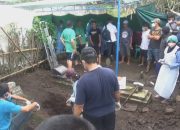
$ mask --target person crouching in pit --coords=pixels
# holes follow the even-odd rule
[[[7,83],[4,83],[0,84],[0,130],[20,130],[22,126],[23,125],[27,122],[30,117],[31,117],[33,109],[34,110],[38,110],[40,109],[40,105],[36,102],[31,103],[28,99],[16,95],[12,95],[10,91],[9,87]],[[13,102],[13,100],[20,101],[22,101],[26,103],[28,105],[22,106],[18,105]]]
[[[164,59],[160,59],[159,61],[162,65],[159,73],[158,76],[155,86],[154,90],[156,91],[158,95],[155,96],[155,98],[163,98],[162,102],[160,103],[168,103],[168,98],[169,100],[175,88],[177,80],[179,75],[180,57],[180,49],[177,45],[178,41],[177,36],[173,35],[171,36],[169,36],[167,40],[168,45],[165,50],[164,53]]]

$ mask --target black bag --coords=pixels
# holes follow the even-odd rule
[[[111,41],[111,37],[110,32],[107,28],[107,27],[106,25],[102,32],[102,36],[103,40],[107,41]]]

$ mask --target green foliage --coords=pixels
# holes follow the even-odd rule
[[[35,17],[33,21],[33,27],[32,31],[33,31],[36,38],[40,43],[43,43],[44,39],[45,41],[45,37],[46,36],[42,35],[40,27],[40,19],[37,17]]]
[[[41,42],[39,43],[43,43],[43,42],[47,43],[47,38],[44,32],[45,31],[40,29],[44,29],[46,26],[45,22],[41,22],[41,20],[37,17],[35,17],[33,21],[33,29],[35,33],[36,38]],[[49,35],[53,38],[51,39],[55,41],[56,39],[56,26],[51,22],[49,22],[47,23]]]

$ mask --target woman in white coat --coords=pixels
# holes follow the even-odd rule
[[[159,61],[162,65],[160,69],[160,71],[158,75],[154,90],[156,91],[158,95],[154,96],[157,98],[163,98],[162,104],[163,103],[167,103],[169,98],[170,98],[175,88],[177,80],[179,75],[180,57],[180,48],[176,45],[178,42],[177,36],[173,35],[172,35],[168,37],[167,41],[168,45],[165,50],[164,53],[164,59],[160,59]]]

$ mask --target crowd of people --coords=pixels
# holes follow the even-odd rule
[[[86,30],[84,30],[81,21],[77,21],[77,25],[74,29],[72,21],[67,21],[67,27],[58,36],[58,43],[62,43],[65,49],[67,58],[67,65],[68,71],[73,70],[73,63],[75,60],[75,64],[82,64],[86,72],[80,77],[76,78],[73,97],[73,112],[74,116],[69,116],[65,115],[59,116],[55,116],[41,123],[36,129],[37,130],[87,130],[115,130],[115,110],[121,107],[120,102],[120,94],[118,80],[113,70],[101,66],[101,52],[102,42],[104,41],[107,46],[107,59],[112,60],[115,55],[115,50],[117,38],[117,29],[110,18],[102,29],[99,29],[95,20],[91,19],[87,25]],[[163,103],[167,103],[173,92],[174,91],[179,74],[180,58],[180,49],[178,43],[180,40],[179,26],[180,22],[176,21],[174,16],[170,15],[168,18],[168,22],[165,27],[161,27],[161,19],[156,18],[152,21],[152,25],[145,23],[142,28],[141,54],[139,66],[143,66],[147,62],[146,73],[151,69],[151,63],[155,64],[158,76],[154,89],[157,93],[154,98],[161,98]],[[21,126],[25,123],[32,113],[33,109],[36,111],[40,109],[40,105],[36,102],[31,102],[27,99],[19,96],[13,95],[8,85],[4,83],[0,85],[0,130],[19,130]],[[133,49],[132,42],[133,32],[128,25],[128,21],[126,19],[123,23],[123,27],[120,34],[121,56],[120,64],[126,62],[125,57],[127,57],[127,64],[131,64],[131,49]],[[13,103],[13,99],[24,101],[28,105],[22,106]],[[63,46],[59,45],[61,49]],[[82,115],[84,119],[80,118]]]

